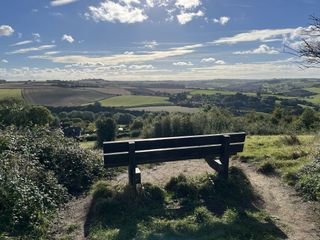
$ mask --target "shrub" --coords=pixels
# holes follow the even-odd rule
[[[100,160],[93,152],[79,148],[79,145],[73,140],[64,138],[61,132],[51,132],[45,129],[38,128],[29,130],[17,130],[11,128],[0,131],[0,146],[2,151],[0,153],[0,232],[7,232],[11,234],[30,234],[32,239],[40,239],[40,235],[45,234],[45,229],[51,214],[56,208],[67,200],[70,194],[74,195],[83,192],[102,172],[102,164]]]
[[[320,201],[320,159],[318,156],[314,161],[307,165],[302,168],[298,173],[298,175],[299,179],[297,185],[296,183],[296,188],[300,191],[308,198],[312,200],[315,200]]]

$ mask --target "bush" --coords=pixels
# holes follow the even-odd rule
[[[30,130],[16,130],[12,128],[0,131],[0,146],[1,150],[0,157],[0,232],[7,232],[13,234],[32,234],[32,239],[40,239],[39,235],[46,233],[45,227],[53,211],[67,200],[70,195],[76,195],[87,189],[97,177],[102,174],[102,162],[93,152],[79,148],[79,145],[73,140],[64,138],[61,132],[51,132],[45,129],[38,128]]]
[[[297,185],[296,183],[296,188],[300,191],[308,198],[312,200],[315,200],[320,201],[320,158],[318,157],[311,163],[302,168],[298,173],[298,177],[299,179]]]

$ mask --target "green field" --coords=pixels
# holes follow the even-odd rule
[[[305,98],[305,100],[311,102],[315,104],[320,104],[320,88],[306,88],[303,90],[311,91],[309,92],[317,93],[317,95],[312,96],[309,98]]]
[[[232,91],[216,90],[195,90],[191,92],[191,95],[213,95],[217,94],[226,95],[234,95],[238,93],[237,91]],[[248,96],[256,96],[256,93],[242,92],[241,93]]]
[[[177,112],[184,113],[195,113],[199,111],[199,108],[192,108],[177,106],[156,106],[152,107],[152,106],[150,107],[146,107],[130,108],[130,110],[140,111],[155,112],[168,112],[173,113]]]
[[[157,106],[170,105],[170,102],[169,102],[167,97],[146,96],[139,96],[133,95],[131,96],[119,96],[106,99],[105,99],[99,102],[103,105],[101,106],[114,107],[130,107],[149,106]]]
[[[22,97],[21,93],[21,89],[0,89],[0,99],[2,99],[10,97],[16,97],[20,98]]]

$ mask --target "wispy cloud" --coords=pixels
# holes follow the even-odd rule
[[[14,44],[9,45],[12,46],[19,46],[29,44],[33,42],[34,41],[28,40],[24,41],[18,42]]]
[[[52,2],[51,0],[51,5],[54,6],[60,6],[72,3],[77,1],[79,0],[53,0]]]
[[[56,57],[52,56],[42,56],[44,55],[36,56],[30,56],[33,58],[43,59],[50,60],[55,63],[74,64],[95,64],[99,63],[106,65],[112,65],[132,63],[139,63],[163,59],[171,57],[180,56],[193,53],[195,49],[204,46],[201,44],[195,44],[193,45],[187,45],[182,47],[172,48],[166,50],[156,51],[157,50],[147,52],[137,53],[130,52],[130,55],[126,52],[122,54],[118,54],[107,56],[94,56],[94,57],[83,55],[68,55]]]
[[[191,62],[189,61],[187,62],[181,61],[179,62],[174,62],[173,65],[176,66],[192,66],[195,65]]]
[[[296,33],[299,28],[295,29],[296,28],[288,28],[284,29],[273,29],[253,30],[251,31],[238,34],[231,37],[227,37],[221,38],[213,42],[213,43],[218,44],[234,44],[242,42],[263,41],[269,40],[271,39],[290,34],[296,34]]]
[[[11,54],[9,55],[16,54],[24,54],[30,52],[45,50],[50,49],[55,47],[55,45],[42,45],[42,46],[27,48],[20,49],[13,51],[5,53],[7,54]]]
[[[267,46],[269,45],[263,44],[258,47],[258,48],[252,50],[242,51],[237,51],[232,53],[236,55],[240,55],[257,54],[279,54],[279,51],[272,47]]]

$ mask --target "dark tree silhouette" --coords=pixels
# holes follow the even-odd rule
[[[298,55],[306,61],[307,63],[306,67],[314,67],[320,64],[320,18],[318,17],[312,16],[310,17],[312,22],[311,26],[310,26],[303,31],[303,35],[302,44],[298,51]]]

